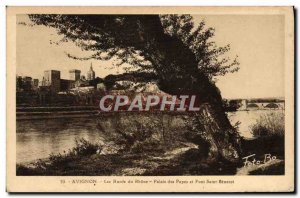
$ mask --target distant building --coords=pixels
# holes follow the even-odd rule
[[[41,81],[39,83],[39,87],[44,86],[42,87],[47,86],[47,83],[44,76]]]
[[[23,85],[22,81],[22,77],[21,76],[17,76],[16,79],[16,89],[17,91],[21,91],[22,89],[22,85]]]
[[[51,92],[56,93],[60,91],[60,71],[54,70],[46,70],[48,71],[44,71],[44,79],[46,83],[46,86],[50,86]]]
[[[87,80],[89,81],[90,80],[94,80],[95,78],[95,73],[92,67],[92,62],[90,68],[90,69],[87,73]]]
[[[81,75],[80,79],[82,80],[86,80],[86,79],[84,75]]]
[[[88,87],[89,86],[89,82],[83,78],[80,79],[75,82],[75,87]]]
[[[35,90],[37,90],[39,86],[39,79],[33,79],[32,82],[32,88]]]
[[[23,76],[25,77],[22,77],[22,88],[24,91],[28,91],[32,90],[32,78],[27,76]]]
[[[72,80],[62,79],[60,81],[60,91],[67,91],[75,87],[75,81]]]
[[[41,105],[45,105],[50,104],[51,100],[51,96],[50,92],[51,92],[50,88],[52,87],[49,86],[39,86],[38,97],[38,103]]]
[[[76,100],[77,104],[82,105],[93,105],[94,103],[94,95],[93,97],[94,90],[94,86],[86,86],[82,87],[77,87],[70,90],[70,92],[76,96]]]
[[[68,79],[75,81],[79,80],[80,79],[80,75],[81,71],[80,70],[72,69],[74,70],[69,70],[70,78]]]

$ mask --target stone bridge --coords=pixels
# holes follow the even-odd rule
[[[240,106],[239,110],[249,110],[266,109],[280,109],[284,110],[285,108],[285,102],[283,101],[278,101],[274,102],[270,101],[264,101],[260,102],[248,100],[242,100],[241,104],[241,108]]]

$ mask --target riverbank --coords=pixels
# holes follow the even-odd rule
[[[94,106],[80,106],[60,107],[54,107],[48,106],[50,107],[17,107],[16,112],[16,119],[19,120],[28,120],[43,119],[64,118],[68,118],[87,117],[92,117],[98,113],[98,108]]]
[[[17,165],[17,175],[71,176],[106,176],[104,175],[117,176],[125,175],[132,176],[160,176],[183,175],[280,175],[284,174],[284,149],[282,140],[274,138],[258,138],[251,140],[243,140],[242,145],[245,157],[255,153],[256,161],[261,160],[262,164],[252,164],[253,158],[246,164],[244,159],[238,164],[232,164],[221,161],[209,164],[206,163],[203,157],[203,153],[198,148],[196,144],[186,144],[178,148],[174,148],[164,152],[160,149],[149,152],[140,153],[130,152],[126,152],[102,153],[104,147],[87,143],[90,146],[77,146],[67,153],[50,156],[47,160],[41,160],[31,163]],[[272,153],[265,162],[266,154]]]
[[[176,115],[193,114],[193,112],[170,111],[164,111],[166,112],[158,111],[119,111],[113,112],[115,111],[107,112],[100,112],[100,111],[99,107],[95,106],[81,106],[59,107],[54,107],[48,106],[50,107],[17,107],[17,109],[16,116],[17,120],[29,120],[44,119],[67,118],[74,118],[104,116],[110,116],[132,114],[163,114]]]
[[[44,119],[67,118],[77,118],[86,117],[84,118],[99,116],[100,114],[104,116],[114,116],[115,112],[100,112],[99,106],[67,106],[63,107],[57,106],[42,106],[38,107],[17,107],[16,112],[16,120],[31,120]],[[187,115],[193,112],[186,112],[168,111],[164,112],[156,111],[151,111],[152,114],[173,114],[171,115],[185,114]],[[239,112],[240,114],[249,114],[249,111],[238,110],[240,111],[227,112],[230,116]],[[120,114],[135,113],[139,113],[146,114],[149,112],[137,111],[133,111],[129,112],[123,111],[116,112]],[[255,112],[267,112],[270,110],[254,110],[256,109],[250,111],[255,114]],[[249,119],[247,115],[243,115]],[[233,122],[237,122],[234,119]],[[252,116],[255,118],[256,116]]]

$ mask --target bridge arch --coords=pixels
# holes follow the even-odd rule
[[[279,108],[279,105],[274,103],[270,103],[265,106],[267,108],[273,108],[271,109]]]
[[[247,108],[259,108],[259,106],[257,104],[253,103],[249,103],[247,106]]]

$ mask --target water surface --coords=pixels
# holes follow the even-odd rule
[[[61,153],[75,146],[75,139],[85,138],[87,140],[91,142],[100,142],[104,140],[103,135],[97,128],[97,120],[92,118],[65,118],[61,119],[54,119],[32,120],[17,120],[17,163],[28,162],[43,158],[47,158],[51,153]],[[238,121],[241,122],[239,128],[239,132],[243,137],[250,138],[252,137],[249,127],[256,122],[260,115],[271,112],[267,110],[258,110],[256,111],[240,111],[227,113],[232,124],[234,124]]]

